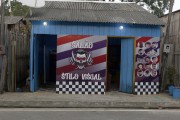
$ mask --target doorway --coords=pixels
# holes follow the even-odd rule
[[[56,58],[57,40],[57,36],[55,35],[37,35],[36,38],[36,42],[34,44],[36,45],[35,52],[36,60],[34,62],[37,72],[35,72],[35,76],[37,76],[37,80],[36,78],[35,81],[36,90],[51,90],[55,91],[56,77]]]
[[[108,45],[107,68],[107,91],[118,91],[126,93],[132,93],[133,81],[133,72],[134,54],[134,39],[132,38],[123,38],[113,37],[109,37],[108,40]]]
[[[121,54],[121,42],[120,38],[116,38],[110,37],[108,39],[108,50],[107,63],[108,67],[107,65],[108,70],[107,74],[108,78],[108,82],[107,89],[111,91],[118,91],[120,87],[120,60],[121,56],[120,58]]]

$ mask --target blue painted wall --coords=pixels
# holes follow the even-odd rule
[[[32,30],[34,34],[54,34],[58,35],[59,34],[70,34],[89,35],[97,35],[102,36],[100,35],[115,36],[135,36],[137,37],[142,36],[159,37],[160,35],[160,26],[152,25],[143,25],[127,24],[121,24],[103,23],[96,23],[70,22],[53,22],[47,21],[48,26],[43,26],[43,22],[45,21],[32,21],[33,26]],[[122,25],[125,27],[123,28],[125,29],[121,30],[118,28]]]

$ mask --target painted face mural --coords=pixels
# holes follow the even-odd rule
[[[77,69],[85,69],[86,64],[87,65],[91,65],[93,62],[92,55],[84,50],[82,49],[80,49],[75,52],[75,54],[72,50],[72,57],[70,59],[70,63],[73,65],[77,66],[76,70]]]
[[[160,57],[159,55],[160,45],[160,41],[158,37],[141,37],[136,40],[136,72],[135,70],[136,78],[136,82],[159,82],[159,61]],[[140,45],[143,43],[144,43],[144,45]],[[144,60],[139,60],[142,59]]]

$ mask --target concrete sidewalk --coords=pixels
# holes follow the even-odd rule
[[[28,108],[152,108],[156,109],[167,108],[180,108],[180,99],[176,100],[173,100],[172,97],[165,93],[163,93],[156,95],[143,96],[131,95],[118,92],[109,92],[105,94],[107,95],[63,95],[57,94],[53,92],[44,92],[40,91],[42,92],[28,93],[5,93],[2,95],[0,95],[0,107],[4,107],[21,108],[25,107]]]

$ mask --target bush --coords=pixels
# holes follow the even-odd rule
[[[167,77],[169,81],[170,84],[173,85],[174,85],[174,81],[176,73],[175,67],[174,66],[170,66],[168,67],[166,73],[167,71]]]

